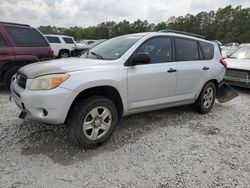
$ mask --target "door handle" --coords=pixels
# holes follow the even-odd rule
[[[203,69],[205,71],[209,70],[211,68],[204,66]]]
[[[172,68],[170,68],[167,72],[171,73],[176,72],[177,72],[177,70]]]

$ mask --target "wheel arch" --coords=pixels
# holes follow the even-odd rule
[[[82,91],[76,96],[71,105],[68,111],[68,113],[65,122],[67,122],[70,112],[71,114],[72,109],[77,103],[78,101],[83,100],[95,95],[100,96],[102,96],[112,101],[115,105],[117,109],[119,117],[122,117],[124,112],[124,105],[121,96],[119,92],[115,87],[107,85],[101,85],[103,86],[99,86],[88,88]]]
[[[204,86],[209,82],[210,82],[214,83],[216,88],[216,92],[218,92],[219,86],[220,84],[218,80],[216,79],[211,79],[207,81],[206,81],[199,90],[196,95],[195,98],[196,100],[198,98]]]
[[[4,79],[4,77],[7,71],[11,68],[17,66],[23,67],[23,66],[36,62],[34,61],[17,61],[15,62],[16,61],[7,63],[2,67],[1,68],[0,77],[0,81],[3,81]]]

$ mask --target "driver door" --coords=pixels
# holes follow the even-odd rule
[[[176,63],[171,60],[173,60],[172,45],[171,38],[166,36],[162,36],[160,37],[155,37],[147,40],[138,48],[134,54],[142,52],[146,52],[150,54],[151,62],[147,64],[137,65],[128,67],[128,107],[130,112],[143,111],[142,107],[143,108],[151,108],[153,109],[166,104],[170,102],[170,97],[174,96],[176,92],[177,72],[177,67]]]

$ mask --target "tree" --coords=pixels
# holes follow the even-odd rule
[[[73,36],[76,40],[79,39],[98,39],[109,38],[126,34],[142,32],[157,31],[165,29],[171,29],[185,31],[200,34],[206,36],[207,39],[212,40],[219,40],[224,43],[230,42],[234,42],[245,43],[250,42],[250,8],[242,8],[240,5],[234,8],[231,6],[227,6],[223,8],[220,8],[216,11],[205,12],[203,11],[195,15],[188,14],[185,16],[174,17],[170,17],[167,21],[163,21],[158,24],[150,23],[146,20],[143,21],[139,19],[132,23],[126,20],[121,21],[117,23],[112,21],[103,22],[95,26],[88,27],[84,28],[80,27],[74,27],[66,28],[51,26],[41,26],[38,28],[42,33],[47,34],[60,34]]]

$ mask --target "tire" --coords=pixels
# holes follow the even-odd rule
[[[118,114],[117,109],[113,102],[103,97],[99,96],[94,96],[79,102],[75,104],[69,114],[68,121],[67,119],[66,125],[69,136],[74,143],[82,147],[87,148],[94,148],[108,140],[118,123]],[[105,114],[104,112],[105,109]]]
[[[10,88],[11,80],[13,76],[21,67],[22,66],[17,66],[13,67],[7,70],[4,76],[4,82],[6,89],[10,90]]]
[[[70,57],[70,55],[68,51],[66,50],[61,50],[59,53],[58,57],[61,58],[66,58]]]
[[[213,82],[209,82],[205,84],[195,104],[196,107],[199,112],[203,114],[206,114],[211,111],[212,108],[214,104],[216,96],[216,88],[214,83]]]

